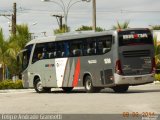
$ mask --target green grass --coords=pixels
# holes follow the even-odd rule
[[[5,80],[1,82],[0,83],[0,88],[1,90],[8,89],[23,89],[22,80],[17,80],[14,82],[11,80]]]

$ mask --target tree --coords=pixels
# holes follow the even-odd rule
[[[129,28],[129,21],[125,21],[124,23],[119,23],[121,22],[117,21],[117,25],[113,25],[112,29],[116,30],[117,29],[125,29]]]
[[[155,35],[154,40],[154,45],[155,57],[156,67],[160,68],[160,45],[157,44],[157,37]]]
[[[27,43],[31,40],[29,32],[29,29],[27,24],[23,24],[21,25],[17,25],[17,31],[16,38],[19,46],[22,50],[25,46],[26,44]]]
[[[86,31],[93,30],[92,26],[88,26],[82,25],[82,26],[76,29],[76,31]],[[106,30],[100,27],[96,27],[96,31],[99,32]]]
[[[8,53],[9,51],[10,55],[12,55],[13,58],[16,58],[17,53],[21,51],[19,50],[22,50],[29,41],[31,40],[30,37],[28,26],[25,24],[21,24],[23,25],[17,25],[17,31],[16,36],[12,35],[9,39],[9,48]]]
[[[160,25],[155,25],[150,27],[153,29],[154,30],[160,30]]]
[[[9,56],[9,61],[8,63],[9,69],[12,75],[15,74],[19,74],[17,73],[19,70],[19,66],[17,64],[16,57],[17,59],[17,55],[23,48],[24,50],[25,45],[31,40],[30,37],[28,26],[25,24],[21,24],[23,25],[17,25],[17,31],[16,36],[14,35],[9,38],[9,41],[7,53],[8,53],[10,57]]]
[[[2,77],[3,76],[2,80],[6,79],[5,78],[5,67],[8,61],[7,57],[8,59],[7,49],[8,51],[8,43],[9,42],[5,41],[2,29],[0,29],[0,62],[2,65],[3,73]]]
[[[12,35],[8,40],[5,40],[4,37],[2,29],[0,29],[0,64],[2,64],[3,68],[3,81],[5,78],[5,69],[6,67],[10,69],[9,70],[11,74],[11,75],[16,74],[19,70],[19,66],[17,64],[16,57],[17,59],[17,54],[25,47],[26,43],[30,41],[31,40],[30,37],[28,26],[25,24],[21,24],[23,25],[17,25],[17,31],[16,35]]]
[[[54,30],[54,34],[58,34],[68,32],[70,32],[70,27],[69,27],[64,24],[62,25],[62,29],[56,29]],[[65,29],[66,29],[66,30],[65,31]]]

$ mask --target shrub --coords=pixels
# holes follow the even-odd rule
[[[0,89],[22,89],[23,88],[22,81],[23,80],[17,80],[14,82],[11,80],[5,80],[1,82],[0,83]]]
[[[155,74],[155,77],[156,81],[160,81],[160,74]]]

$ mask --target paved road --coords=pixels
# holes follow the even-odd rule
[[[65,113],[69,114],[72,113],[77,114],[75,113],[81,114],[85,113],[94,114],[98,113],[99,114],[121,114],[124,112],[154,112],[160,114],[160,83],[159,85],[149,84],[150,85],[146,85],[134,87],[130,87],[129,91],[126,93],[121,94],[115,93],[112,90],[108,89],[102,90],[101,93],[92,93],[94,94],[85,93],[83,89],[74,90],[72,93],[66,94],[68,93],[63,93],[62,90],[58,89],[53,89],[52,93],[48,93],[40,94],[37,93],[33,90],[20,90],[0,91],[0,113],[55,113]]]

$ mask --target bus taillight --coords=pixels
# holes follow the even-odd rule
[[[152,68],[151,73],[155,73],[156,71],[156,67],[155,58],[153,56],[152,63]]]
[[[120,75],[121,73],[122,75],[122,71],[121,64],[120,60],[118,60],[116,61],[115,72]]]

